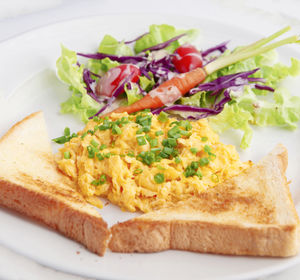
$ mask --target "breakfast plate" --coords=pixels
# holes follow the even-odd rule
[[[205,19],[185,17],[150,15],[128,15],[124,16],[105,16],[79,19],[60,23],[35,30],[0,44],[1,67],[0,72],[0,131],[1,135],[14,123],[30,113],[39,110],[44,111],[51,138],[59,136],[67,125],[73,131],[80,130],[84,125],[72,115],[60,115],[59,104],[68,98],[68,88],[55,77],[55,62],[60,54],[60,42],[72,49],[88,52],[96,49],[101,38],[107,33],[119,38],[134,38],[152,24],[168,23],[181,28],[199,28],[200,38],[197,44],[204,48],[229,39],[233,47],[257,39],[263,34],[257,34],[245,29]],[[259,277],[278,272],[300,261],[300,256],[285,259],[223,256],[177,251],[169,251],[152,254],[119,254],[108,251],[103,258],[89,252],[80,245],[41,225],[5,209],[0,208],[0,243],[15,251],[32,259],[43,265],[59,270],[88,277],[107,279],[162,279],[166,278],[179,279],[247,279]],[[275,128],[256,129],[251,147],[245,151],[239,150],[242,160],[250,159],[256,161],[267,153],[279,142],[284,144],[289,150],[289,165],[286,176],[293,181],[290,185],[296,208],[300,211],[300,191],[297,187],[300,183],[300,175],[297,169],[300,158],[299,129],[293,132]],[[99,211],[110,226],[119,221],[130,219],[138,214],[123,212],[113,205],[109,204]],[[281,60],[287,63],[289,56],[300,58],[300,50],[294,47],[285,47],[279,51]],[[222,137],[223,142],[239,146],[240,134],[230,132]],[[300,78],[285,81],[287,87],[295,95],[300,85]],[[53,149],[57,150],[57,145],[53,145]]]

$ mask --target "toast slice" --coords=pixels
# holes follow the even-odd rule
[[[134,219],[114,225],[111,229],[112,237],[109,243],[109,248],[115,252],[155,252],[170,249],[184,250],[207,253],[238,255],[271,256],[284,257],[295,255],[298,251],[299,245],[298,239],[299,219],[293,203],[285,176],[285,172],[288,160],[287,151],[282,145],[278,145],[275,149],[258,163],[247,169],[242,173],[193,198],[179,203],[175,206],[148,213]]]
[[[90,250],[102,256],[106,249],[110,231],[100,215],[93,207],[86,203],[82,196],[76,192],[70,179],[59,172],[54,161],[50,143],[48,137],[46,126],[42,112],[38,112],[32,114],[13,126],[0,140],[0,205],[9,208],[33,218],[58,231],[66,236],[79,242],[86,246]]]

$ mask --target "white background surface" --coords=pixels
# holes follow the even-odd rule
[[[297,32],[300,33],[300,3],[296,0],[260,0],[244,1],[232,0],[222,1],[218,0],[210,1],[195,1],[190,0],[180,1],[176,0],[168,1],[159,1],[155,0],[147,1],[138,1],[128,0],[124,1],[92,0],[46,0],[42,1],[36,0],[30,0],[26,1],[18,0],[10,0],[8,1],[0,0],[0,42],[32,29],[59,21],[91,15],[112,14],[135,13],[143,12],[144,13],[175,14],[179,16],[182,14],[202,17],[201,15],[226,22],[245,26],[247,29],[258,30],[266,33],[284,25],[292,25]],[[67,275],[41,266],[24,257],[18,255],[0,245],[0,279],[65,279],[69,280],[78,279],[85,279],[79,277]],[[268,277],[268,280],[299,279],[300,275],[300,266],[292,268],[287,271],[275,276]]]

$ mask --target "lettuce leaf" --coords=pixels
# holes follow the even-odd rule
[[[83,75],[84,65],[77,66],[77,57],[76,52],[68,49],[62,45],[61,48],[61,55],[56,62],[57,72],[58,77],[64,82],[69,85],[69,88],[72,93],[71,97],[68,100],[61,104],[61,113],[73,113],[79,115],[82,121],[87,122],[89,117],[93,116],[100,108],[102,106],[89,96],[86,91],[86,86],[82,79]]]
[[[56,63],[57,73],[58,77],[64,82],[69,85],[74,89],[81,93],[86,93],[85,85],[82,79],[84,67],[82,64],[80,67],[76,64],[77,62],[77,57],[76,52],[68,49],[65,46],[61,45],[61,55],[58,59]]]
[[[143,96],[140,92],[140,90],[138,86],[134,83],[130,83],[131,87],[131,89],[128,89],[128,85],[126,84],[124,88],[125,92],[127,96],[127,105],[130,105],[141,99]]]
[[[186,30],[181,30],[177,29],[173,26],[165,24],[157,25],[154,24],[149,27],[149,33],[144,36],[135,42],[134,50],[137,54],[145,49],[164,42],[176,36],[181,34],[186,33],[187,35],[172,43],[165,49],[172,53],[181,45],[191,40],[195,37],[199,30],[194,29]]]
[[[244,133],[241,143],[241,148],[247,148],[250,144],[252,136],[252,129],[249,124],[257,125],[262,127],[271,126],[277,126],[279,127],[293,130],[297,128],[297,123],[300,118],[300,97],[296,96],[291,96],[288,91],[280,88],[274,92],[270,100],[262,100],[255,93],[255,92],[248,87],[246,87],[243,95],[239,97],[235,97],[232,95],[234,101],[231,102],[225,106],[223,111],[219,115],[208,118],[214,130],[220,133],[230,128],[242,130]]]
[[[133,55],[133,51],[132,50],[128,45],[124,44],[124,42],[120,42],[110,35],[105,35],[100,44],[98,48],[98,52],[104,53],[107,54],[123,56],[131,56]]]
[[[209,122],[212,127],[216,132],[221,133],[231,128],[241,130],[243,133],[243,138],[242,136],[240,147],[246,149],[250,144],[253,135],[253,131],[249,123],[253,121],[253,117],[250,112],[242,108],[236,103],[230,105],[226,104],[222,112],[216,116],[209,118]]]
[[[72,96],[66,101],[61,104],[61,113],[65,114],[68,113],[72,113],[79,116],[81,120],[85,123],[88,122],[89,118],[96,114],[102,106],[98,103],[87,94],[83,94],[76,91],[73,91]]]
[[[105,59],[97,60],[93,59],[89,59],[87,65],[88,69],[94,73],[98,74],[99,75],[103,75],[109,70],[121,64],[108,58],[103,58]]]
[[[145,76],[140,76],[139,81],[139,83],[141,87],[144,91],[148,92],[152,89],[155,84],[154,77],[153,79],[153,74],[150,72],[148,73],[151,79],[150,80]]]

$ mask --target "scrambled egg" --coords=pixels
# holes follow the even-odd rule
[[[180,121],[160,113],[158,117],[147,112],[143,112],[135,115],[119,114],[113,114],[105,120],[96,118],[88,122],[86,127],[61,148],[56,158],[60,170],[77,182],[79,190],[90,203],[102,208],[99,197],[103,197],[120,206],[122,210],[133,211],[139,210],[146,212],[163,207],[192,196],[223,181],[227,178],[236,175],[249,166],[250,162],[241,162],[234,146],[221,143],[217,134],[213,132],[205,119],[194,121]]]

